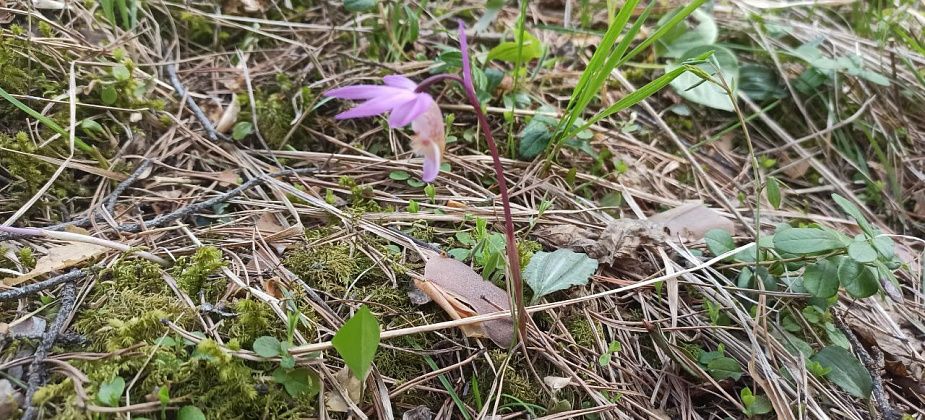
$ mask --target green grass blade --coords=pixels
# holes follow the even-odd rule
[[[114,6],[114,0],[100,0],[99,2],[102,8],[104,17],[114,26],[117,24],[115,15]]]
[[[616,102],[587,121],[584,125],[569,132],[561,138],[569,138],[586,129],[602,119],[632,106],[649,97],[669,84],[669,83],[688,69],[682,66],[671,71],[652,81]]]
[[[63,128],[51,119],[34,110],[30,107],[17,99],[0,87],[0,97],[11,103],[13,105],[30,116],[34,118],[66,139],[69,138],[69,132]],[[74,140],[76,147],[82,151],[95,155],[97,152],[96,150],[79,139],[75,137]]]
[[[441,374],[437,376],[464,418],[468,420],[472,419],[464,403],[456,392],[454,388],[445,375]],[[428,355],[424,355],[423,357],[428,365],[435,371],[439,369],[433,358]],[[420,349],[419,345],[414,347]]]
[[[690,15],[695,10],[701,6],[707,0],[695,0],[676,13],[665,25],[658,28],[655,33],[652,34],[620,60],[618,66],[623,64],[658,40]]]

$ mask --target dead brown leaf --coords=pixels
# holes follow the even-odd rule
[[[35,268],[31,271],[18,277],[4,279],[3,283],[8,286],[14,286],[40,276],[71,267],[89,259],[96,257],[103,254],[109,250],[109,248],[98,245],[86,243],[72,243],[67,245],[49,248],[48,253],[38,259]]]
[[[605,264],[611,264],[617,259],[630,256],[642,245],[661,242],[664,238],[664,234],[660,229],[659,225],[647,221],[631,219],[620,219],[612,221],[601,233],[571,225],[559,225],[537,229],[536,236],[540,242],[553,247],[563,247],[583,252]]]
[[[415,280],[416,286],[438,304],[455,320],[510,309],[508,295],[504,290],[485,280],[464,263],[442,255],[430,258],[426,264],[424,275],[426,281]],[[472,337],[487,337],[501,347],[509,347],[514,337],[513,322],[509,317],[461,327],[466,335]]]
[[[338,385],[344,391],[347,397],[355,403],[361,401],[362,395],[362,382],[354,375],[350,373],[349,369],[345,366],[333,376]],[[340,392],[327,392],[325,395],[327,409],[334,412],[350,412],[350,404],[344,400]]]
[[[725,230],[734,235],[734,223],[716,211],[706,206],[701,202],[695,201],[686,203],[673,209],[655,215],[649,218],[650,221],[661,225],[672,238],[680,238],[687,241],[696,241],[702,239],[707,231],[717,228]]]

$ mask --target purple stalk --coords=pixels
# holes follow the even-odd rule
[[[462,58],[462,84],[468,100],[474,110],[485,137],[492,157],[502,203],[505,225],[506,248],[511,279],[513,300],[515,304],[514,319],[518,327],[519,335],[523,341],[526,336],[526,320],[527,314],[523,299],[523,283],[521,275],[520,259],[515,240],[515,232],[509,200],[509,196],[503,169],[496,144],[486,116],[483,112],[474,87],[468,52],[468,48],[464,22],[459,19],[459,39]]]

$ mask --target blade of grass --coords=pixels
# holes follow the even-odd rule
[[[452,385],[444,374],[440,374],[437,376],[441,383],[452,399],[462,415],[466,420],[470,420],[472,419],[464,403],[459,396]],[[438,365],[435,362],[432,357],[428,355],[424,355],[423,357],[427,364],[435,371],[439,369]],[[415,345],[415,348],[420,349],[420,346]]]
[[[17,99],[0,87],[0,97],[6,100],[19,109],[40,122],[65,138],[65,139],[69,137],[68,131],[63,128],[51,119],[34,110],[30,107]],[[81,140],[75,137],[75,146],[80,150],[95,156],[98,155],[98,151]]]

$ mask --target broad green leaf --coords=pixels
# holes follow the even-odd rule
[[[575,285],[583,285],[587,283],[591,275],[597,270],[598,261],[589,257],[583,253],[579,253],[566,249],[560,249],[551,253],[541,252],[534,254],[523,273],[526,282],[534,292],[532,302],[536,302],[542,297],[550,293],[568,288]]]
[[[521,46],[519,40],[503,42],[491,49],[487,56],[487,60],[498,60],[515,63],[523,63],[542,57],[543,53],[543,44],[529,32],[523,32],[523,41]]]
[[[704,238],[706,244],[709,250],[716,256],[721,255],[734,249],[735,249],[735,244],[731,235],[725,229],[711,229],[705,233]]]
[[[447,254],[453,258],[460,261],[465,261],[469,257],[470,253],[470,249],[460,248],[454,248],[447,251]]]
[[[841,257],[838,266],[837,273],[840,283],[850,295],[856,298],[863,298],[868,297],[876,293],[879,289],[879,284],[874,274],[867,266],[860,263],[851,258],[845,257]]]
[[[317,394],[320,390],[320,383],[319,379],[315,373],[305,368],[291,369],[278,368],[272,374],[275,381],[283,386],[289,395],[293,397],[298,397],[306,394],[310,396]]]
[[[774,245],[776,250],[787,253],[800,255],[805,254],[810,254],[843,248],[844,244],[832,233],[821,229],[811,228],[792,228],[779,231],[774,235]]]
[[[398,171],[394,171],[390,172],[389,177],[390,179],[398,181],[403,181],[409,179],[411,176],[408,172],[404,171],[396,170]]]
[[[758,102],[770,99],[786,97],[787,93],[780,82],[778,78],[777,72],[766,66],[754,64],[745,64],[740,67],[739,72],[739,79],[736,84],[739,91],[744,93],[752,100]]]
[[[124,64],[118,64],[112,67],[111,72],[114,78],[119,81],[125,81],[131,78],[131,73]]]
[[[837,293],[839,285],[838,272],[838,267],[836,263],[830,259],[823,259],[806,266],[803,276],[803,285],[807,291],[815,297],[826,298],[833,296]]]
[[[877,259],[878,253],[867,239],[863,236],[859,239],[855,239],[847,248],[848,255],[855,260],[862,263],[870,263]]]
[[[521,158],[527,160],[533,159],[545,149],[552,137],[551,127],[548,123],[541,119],[535,117],[530,120],[519,134],[518,153]]]
[[[337,332],[332,341],[333,346],[341,356],[354,375],[361,381],[365,380],[377,350],[380,339],[380,327],[377,319],[370,311],[367,306],[363,305],[357,311]]]
[[[730,378],[737,380],[741,377],[742,373],[739,363],[734,359],[728,357],[722,356],[709,361],[707,365],[707,371],[714,379],[719,380]]]
[[[377,0],[344,0],[343,3],[344,7],[347,11],[354,12],[363,12],[368,11],[376,7],[377,3]]]
[[[113,407],[118,406],[125,388],[125,382],[123,378],[119,376],[117,376],[109,381],[101,384],[97,395],[97,401],[106,406]]]
[[[187,405],[180,409],[177,415],[177,420],[206,420],[204,413],[196,406]]]
[[[876,250],[883,258],[887,260],[891,260],[895,255],[894,246],[894,242],[890,237],[886,236],[875,236],[872,242],[873,246]],[[874,232],[878,235],[877,231]]]
[[[672,81],[671,85],[681,97],[695,103],[713,108],[731,112],[734,111],[734,106],[728,94],[721,86],[709,81],[705,81],[698,75],[691,73],[684,73]],[[738,61],[733,52],[724,47],[709,45],[689,49],[680,57],[680,61],[692,59],[710,51],[714,51],[713,59],[708,59],[706,63],[695,66],[710,75],[718,82],[720,74],[716,74],[716,69],[712,63],[718,63],[720,73],[725,81],[730,87],[734,87],[739,75]],[[667,72],[682,66],[679,62],[672,62],[666,68]]]
[[[254,341],[253,348],[254,352],[258,354],[259,356],[268,358],[275,357],[280,355],[280,341],[274,337],[270,336],[261,336]]]
[[[235,124],[232,130],[232,138],[239,141],[243,139],[249,135],[253,132],[253,124],[249,121],[240,121]]]
[[[830,370],[826,376],[828,379],[850,394],[860,398],[869,398],[872,390],[872,382],[870,374],[851,352],[837,345],[833,345],[825,348],[811,358],[823,367]]]
[[[767,198],[769,202],[775,209],[779,209],[781,204],[781,194],[780,190],[779,181],[774,177],[768,177],[766,181],[766,192]]]
[[[685,52],[693,48],[713,44],[718,38],[718,29],[714,19],[706,12],[697,9],[690,14],[690,18],[682,24],[678,24],[664,35],[657,43],[659,53],[665,57],[676,58],[683,56]],[[680,10],[667,14],[658,20],[657,26],[668,24]]]
[[[101,88],[100,95],[101,102],[105,105],[114,105],[118,98],[118,94],[115,88],[112,84],[102,84]]]
[[[833,193],[831,197],[843,210],[857,222],[862,231],[869,236],[874,236],[874,232],[873,228],[868,221],[863,215],[860,209],[854,204],[838,194]]]

